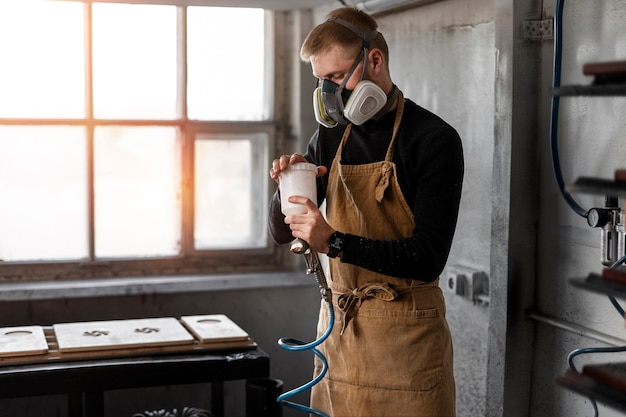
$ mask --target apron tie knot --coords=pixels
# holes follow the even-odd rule
[[[350,320],[355,316],[363,301],[368,299],[375,298],[385,301],[392,301],[399,295],[394,289],[390,287],[388,283],[367,283],[359,287],[339,294],[337,304],[338,308],[344,313],[344,318],[342,328],[340,334],[343,334]]]
[[[381,176],[375,190],[375,197],[378,203],[381,203],[384,195],[385,191],[389,185],[391,176],[393,172],[393,163],[388,161],[384,161],[381,168],[382,172],[381,171]]]

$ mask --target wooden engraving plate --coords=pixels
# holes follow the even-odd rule
[[[109,349],[134,348],[152,346],[163,346],[192,344],[194,340],[193,336],[183,327],[176,318],[160,318],[137,319],[54,324],[53,328],[58,342],[58,348],[61,353],[83,351]]]
[[[0,328],[0,357],[15,356],[23,356],[40,354],[44,354],[48,352],[48,346],[42,326],[22,326],[20,327],[10,327]]]
[[[212,315],[182,316],[180,321],[203,343],[225,342],[236,341],[244,341],[249,339],[249,335],[235,323],[229,319],[226,315],[220,314]]]

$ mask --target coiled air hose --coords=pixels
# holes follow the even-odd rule
[[[326,340],[332,331],[334,324],[334,311],[332,303],[332,295],[328,285],[317,253],[311,250],[306,242],[300,239],[296,239],[291,245],[292,252],[304,255],[307,265],[307,273],[313,273],[320,287],[321,296],[326,302],[328,309],[329,321],[327,329],[323,335],[316,340],[308,343],[292,338],[281,338],[278,342],[281,348],[290,351],[304,351],[309,350],[317,356],[323,365],[320,373],[308,383],[284,393],[277,398],[277,402],[285,406],[322,417],[329,417],[328,415],[316,409],[287,400],[288,398],[301,393],[311,388],[319,382],[325,375],[328,369],[328,363],[322,352],[316,348]]]

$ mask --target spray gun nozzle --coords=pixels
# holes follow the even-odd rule
[[[318,254],[314,251],[310,250],[310,247],[308,243],[302,239],[296,238],[291,244],[290,249],[292,253],[304,255],[304,257],[307,267],[307,274],[314,274],[315,277],[320,287],[322,298],[329,303],[332,303],[332,295],[327,283],[326,279]]]

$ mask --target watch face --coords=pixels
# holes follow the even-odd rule
[[[344,235],[336,231],[331,237],[328,244],[329,248],[328,256],[332,258],[336,257],[343,249],[344,241]]]
[[[335,248],[340,249],[342,248],[344,239],[340,236],[333,236],[332,240],[330,243],[331,246]]]

